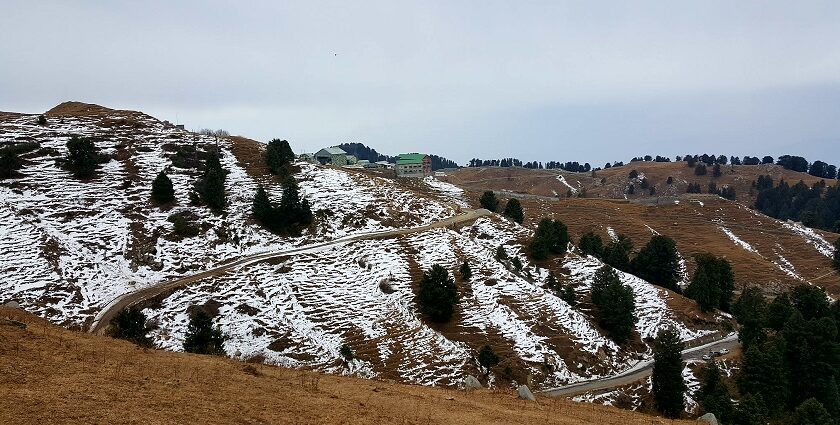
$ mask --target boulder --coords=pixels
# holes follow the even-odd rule
[[[464,386],[464,389],[468,391],[476,389],[480,389],[483,388],[483,387],[479,380],[475,377],[471,375],[467,375],[464,380],[463,382]]]
[[[697,419],[700,420],[698,421],[704,422],[710,425],[719,425],[719,423],[716,417],[713,413],[707,413]]]
[[[19,304],[15,301],[9,301],[4,304],[4,307],[15,309],[20,309],[20,308]]]
[[[519,398],[522,399],[532,401],[536,401],[534,394],[531,391],[526,385],[520,385],[517,390]]]

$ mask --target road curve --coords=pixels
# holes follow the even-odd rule
[[[481,217],[492,215],[491,211],[484,209],[473,210],[426,225],[409,228],[379,231],[356,234],[329,241],[311,244],[285,250],[268,252],[248,256],[232,261],[224,262],[218,266],[201,272],[156,284],[121,295],[110,302],[96,315],[89,329],[90,333],[102,334],[114,316],[123,309],[137,304],[170,290],[185,286],[196,281],[223,273],[234,268],[244,266],[276,257],[307,253],[328,247],[363,240],[404,235],[452,225],[475,220]]]
[[[645,378],[652,374],[653,360],[646,360],[638,363],[628,370],[613,376],[586,381],[544,391],[540,393],[549,396],[563,396],[568,397],[592,391],[603,390],[630,384]],[[705,353],[723,348],[731,349],[739,345],[737,334],[733,333],[722,338],[697,347],[685,349],[682,353],[683,360],[694,359],[698,359]]]

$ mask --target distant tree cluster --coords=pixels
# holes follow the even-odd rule
[[[605,265],[596,272],[593,279],[591,295],[593,303],[597,310],[598,323],[610,336],[616,343],[621,344],[630,339],[635,322],[635,303],[632,290],[629,286],[622,284],[618,275],[612,267]]]
[[[551,255],[561,255],[566,253],[569,240],[567,226],[560,221],[544,218],[539,222],[534,236],[528,247],[531,257],[537,260],[545,260]]]
[[[723,388],[719,390],[720,394],[708,404],[702,399],[705,410],[718,409],[725,423],[746,424],[775,423],[814,424],[834,424],[840,417],[840,392],[837,384],[840,373],[840,337],[837,330],[840,319],[840,304],[829,300],[823,289],[815,286],[802,285],[779,295],[768,305],[758,290],[745,290],[735,304],[736,317],[742,325],[739,335],[744,351],[740,371],[735,377],[740,398],[737,407],[727,403]]]
[[[297,181],[289,174],[283,181],[283,192],[279,204],[273,203],[263,187],[259,186],[255,195],[252,206],[252,211],[258,222],[273,232],[281,234],[298,234],[301,229],[312,223],[313,216],[308,200],[299,193],[299,187]]]
[[[768,176],[759,176],[758,180],[753,182],[753,186],[758,192],[755,204],[755,209],[771,217],[783,220],[801,221],[804,225],[840,233],[840,185],[826,186],[825,181],[821,181],[809,187],[802,181],[792,186],[782,179],[774,188],[772,178]]]
[[[536,161],[530,162],[524,162],[515,158],[504,158],[500,159],[484,160],[477,158],[472,158],[467,165],[470,167],[521,167],[531,169],[559,169],[571,172],[589,172],[593,169],[589,163],[581,164],[575,161],[571,161],[563,163],[555,161],[550,161],[544,164]]]
[[[459,299],[456,284],[445,268],[438,264],[434,264],[429,271],[424,271],[420,286],[419,293],[417,298],[421,311],[428,316],[431,321],[444,323],[448,322],[452,316]]]
[[[657,155],[656,157],[652,157],[651,155],[647,155],[643,156],[637,157],[632,158],[630,162],[671,162],[670,158]]]
[[[395,163],[398,157],[385,155],[381,154],[374,149],[367,146],[361,143],[343,143],[338,145],[339,148],[361,160],[367,160],[371,162],[388,161],[386,162]],[[456,162],[434,154],[430,154],[432,170],[435,170],[460,167]]]

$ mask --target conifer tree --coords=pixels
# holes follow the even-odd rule
[[[679,280],[680,261],[675,241],[667,236],[659,235],[654,235],[648,243],[637,255],[632,261],[630,267],[633,273],[639,277],[649,282],[666,288],[679,293],[681,290],[677,283]]]
[[[480,203],[481,207],[495,213],[496,209],[497,210],[499,202],[496,197],[494,191],[485,191],[480,198]]]
[[[426,314],[431,321],[438,322],[448,322],[451,318],[458,300],[457,288],[454,281],[449,275],[445,268],[435,263],[430,270],[424,272],[420,285],[418,300],[422,312]]]
[[[734,415],[734,407],[732,403],[730,393],[723,380],[720,369],[716,361],[711,361],[706,365],[699,395],[699,400],[705,412],[712,412],[722,423],[731,423]]]
[[[142,347],[152,347],[152,340],[147,336],[154,328],[146,325],[147,318],[140,309],[131,307],[121,310],[110,321],[107,333],[111,337],[130,341]]]
[[[497,365],[500,361],[499,357],[495,353],[489,345],[485,345],[480,349],[478,357],[479,364],[488,369],[489,369]]]
[[[213,327],[213,319],[209,314],[200,309],[196,309],[191,313],[186,335],[183,346],[185,352],[200,354],[225,355],[223,344],[225,339],[219,327]]]
[[[729,263],[726,259],[709,254],[697,254],[695,258],[697,269],[686,291],[688,296],[698,302],[703,312],[718,308],[725,311],[729,311],[730,301],[734,288],[734,277]]]
[[[840,271],[840,237],[834,244],[833,265],[836,270]]]
[[[288,173],[288,167],[295,158],[294,154],[287,140],[272,139],[267,145],[265,157],[266,163],[272,174],[284,176]]]
[[[255,218],[269,228],[273,227],[272,225],[272,221],[274,213],[274,208],[263,186],[259,185],[253,201],[252,210]]]
[[[593,279],[591,296],[593,304],[597,307],[598,324],[607,331],[616,343],[621,344],[630,338],[635,322],[635,303],[632,290],[629,286],[622,284],[616,272],[608,264],[597,270]]]
[[[600,236],[591,231],[590,231],[581,236],[579,244],[579,248],[583,254],[593,256],[597,258],[601,258],[604,251],[603,242]]]
[[[98,167],[100,158],[93,139],[89,138],[81,138],[77,136],[72,136],[70,140],[66,143],[68,153],[65,159],[64,168],[72,172],[75,177],[80,178],[87,178],[92,176]]]
[[[219,211],[224,209],[225,205],[225,195],[224,188],[225,176],[223,171],[215,168],[208,169],[203,182],[202,201],[210,207],[211,209]]]
[[[524,215],[520,200],[513,198],[508,200],[504,210],[503,215],[517,223],[522,224],[524,220]]]
[[[550,254],[558,255],[565,254],[568,246],[569,239],[567,227],[561,221],[544,218],[539,223],[534,236],[529,246],[529,252],[532,257],[537,260],[546,260]]]
[[[465,260],[460,267],[459,271],[462,279],[465,281],[469,281],[470,280],[472,276],[472,272],[468,262]]]
[[[0,178],[10,178],[16,175],[16,171],[23,167],[23,162],[15,151],[7,148],[2,150],[0,153]]]
[[[654,399],[657,410],[664,415],[671,418],[678,418],[685,408],[684,401],[684,394],[687,388],[682,376],[683,365],[681,352],[685,348],[677,333],[671,329],[661,330],[654,343],[654,363],[652,376],[653,392]]]
[[[167,204],[175,201],[175,193],[172,181],[162,170],[154,180],[152,184],[152,190],[151,197],[153,201],[159,204]]]
[[[632,251],[633,245],[632,241],[626,236],[620,233],[615,240],[610,242],[604,250],[603,259],[605,263],[615,268],[626,272],[630,272],[630,252]]]

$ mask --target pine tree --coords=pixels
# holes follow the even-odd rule
[[[731,423],[734,415],[734,408],[729,390],[723,381],[720,369],[715,361],[711,361],[706,366],[699,394],[699,400],[705,412],[712,412],[722,423]]]
[[[524,215],[520,200],[513,198],[508,200],[504,210],[503,215],[517,223],[522,224],[524,220]]]
[[[454,313],[454,308],[458,301],[457,288],[454,281],[449,275],[445,268],[435,263],[429,271],[424,272],[420,285],[418,300],[422,312],[426,314],[433,322],[448,322]]]
[[[781,331],[793,312],[795,311],[787,293],[782,293],[775,298],[769,305],[767,311],[767,326],[772,329],[777,331]]]
[[[188,326],[186,335],[183,346],[185,352],[200,354],[225,355],[223,344],[225,339],[219,327],[213,327],[213,319],[209,314],[200,309],[196,309],[190,316],[190,320]]]
[[[684,394],[687,388],[682,376],[683,363],[681,355],[684,345],[675,331],[671,329],[661,330],[654,343],[654,363],[652,376],[653,394],[657,410],[667,417],[678,418],[685,409],[684,400]]]
[[[295,158],[294,154],[287,140],[272,139],[267,145],[265,157],[266,163],[272,174],[284,176],[288,174],[288,167]]]
[[[603,259],[605,263],[615,268],[626,272],[630,272],[630,260],[629,256],[633,246],[632,241],[626,236],[622,234],[619,234],[615,241],[611,241],[604,250]]]
[[[744,395],[743,395],[736,410],[734,423],[740,425],[767,425],[767,411],[763,400],[760,395],[758,396],[749,393]]]
[[[597,270],[593,279],[591,296],[593,304],[597,307],[599,325],[607,331],[616,343],[621,344],[630,338],[635,322],[635,303],[632,290],[629,286],[622,284],[616,272],[610,266],[606,265]]]
[[[569,243],[568,229],[561,221],[544,218],[539,223],[534,236],[529,246],[529,252],[532,257],[537,260],[546,260],[550,254],[558,255],[565,254]]]
[[[751,346],[760,344],[764,342],[766,338],[766,334],[765,330],[767,319],[767,305],[760,288],[756,286],[752,286],[744,289],[732,308],[736,319],[741,326],[739,333],[739,339],[745,350]]]
[[[0,178],[10,178],[16,175],[16,171],[23,167],[23,162],[15,151],[7,148],[2,150],[0,153]]]
[[[255,218],[269,228],[273,227],[272,219],[274,214],[274,208],[263,186],[261,184],[258,188],[253,201],[252,208],[252,212]]]
[[[72,172],[75,177],[80,178],[89,178],[94,174],[99,165],[100,158],[93,139],[89,138],[81,138],[77,136],[72,136],[70,140],[66,143],[68,153],[65,159],[64,168]]]
[[[734,287],[734,277],[729,263],[726,259],[709,254],[697,254],[695,258],[697,269],[686,291],[688,296],[698,302],[702,311],[710,311],[716,308],[728,311]]]
[[[838,239],[834,244],[833,265],[836,270],[840,271],[840,239]]]
[[[211,208],[218,211],[223,210],[225,206],[225,200],[224,183],[225,179],[224,172],[214,168],[208,170],[203,181],[202,201]]]
[[[715,164],[713,168],[713,177],[716,178],[721,176],[721,168],[719,163],[717,164]]]
[[[816,398],[810,398],[802,403],[796,408],[794,418],[796,425],[835,425],[836,423],[823,405]]]
[[[167,204],[175,201],[175,193],[172,181],[162,170],[154,180],[152,184],[152,190],[151,197],[153,201],[159,204]]]
[[[495,353],[489,345],[485,345],[479,350],[478,359],[479,364],[488,369],[490,369],[500,363],[499,357]]]
[[[111,337],[130,341],[142,347],[152,347],[152,340],[147,336],[154,328],[146,325],[147,318],[139,308],[127,308],[118,312],[110,321],[107,333]]]
[[[696,165],[694,173],[698,176],[702,176],[707,174],[707,166],[704,164],[700,164]]]
[[[480,203],[481,207],[495,213],[496,209],[497,210],[499,202],[496,197],[494,191],[485,191],[480,198]]]
[[[651,283],[656,284],[679,293],[681,290],[677,283],[680,279],[680,260],[675,241],[667,236],[659,235],[655,235],[631,262],[630,267],[633,273],[639,277]]]
[[[579,244],[579,248],[583,254],[593,256],[597,258],[601,258],[604,251],[603,242],[600,236],[591,231],[590,231],[581,236]]]
[[[778,412],[787,406],[790,393],[790,384],[785,362],[784,348],[785,342],[779,338],[767,342],[759,346],[754,345],[748,348],[744,353],[737,381],[739,391],[743,394],[749,393],[760,397],[765,403],[771,413]]]
[[[459,272],[461,276],[462,280],[466,281],[470,280],[472,276],[472,272],[468,262],[465,260],[460,267]]]

